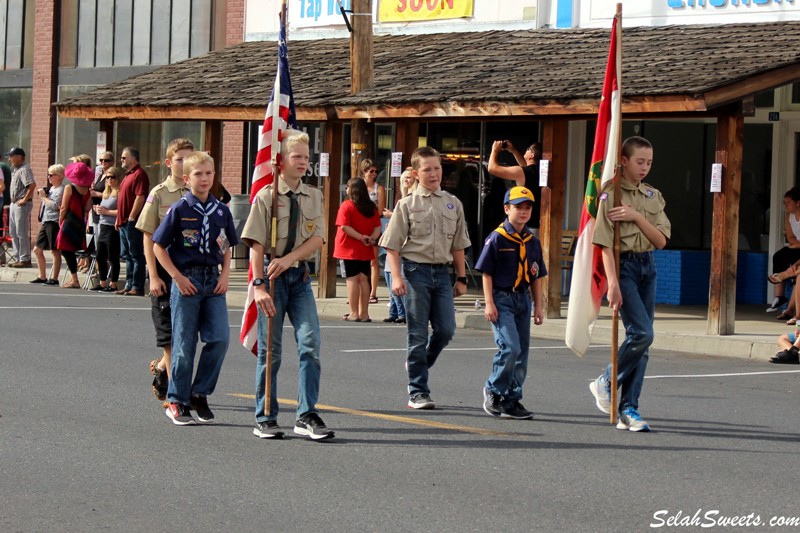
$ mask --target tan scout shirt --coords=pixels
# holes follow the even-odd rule
[[[170,176],[163,182],[153,187],[148,196],[143,207],[136,224],[136,229],[146,233],[153,234],[165,216],[170,207],[180,199],[189,189],[181,178],[177,180]]]
[[[453,261],[452,250],[464,250],[471,244],[466,227],[462,203],[454,196],[440,189],[432,192],[418,186],[413,193],[400,200],[396,207],[385,232],[380,241],[380,246],[399,252],[402,257],[418,263],[433,264],[447,264]]]
[[[671,233],[671,224],[664,211],[665,202],[660,192],[651,186],[642,182],[637,186],[623,179],[621,183],[622,205],[628,205],[633,207],[640,213],[644,214],[647,221],[655,227],[669,240]],[[613,223],[607,218],[607,210],[614,206],[613,189],[613,182],[608,182],[600,195],[597,220],[592,243],[606,247],[613,247]],[[623,220],[620,224],[620,252],[638,252],[653,251],[655,247],[634,222]]]
[[[317,236],[326,240],[323,200],[321,192],[315,188],[301,183],[296,192],[300,210],[295,245],[295,249],[312,237]],[[271,184],[259,191],[253,203],[242,233],[242,239],[248,246],[252,246],[252,242],[259,242],[267,252],[271,244],[271,221],[272,193],[273,185]],[[279,258],[292,250],[284,250],[287,242],[290,212],[290,200],[285,196],[289,189],[285,182],[281,179],[278,186],[279,198],[278,196],[277,235],[276,253]],[[313,254],[304,260],[313,258]]]

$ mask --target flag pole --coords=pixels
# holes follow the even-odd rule
[[[618,338],[619,315],[618,310],[614,309],[612,317],[612,337],[610,389],[611,395],[610,421],[612,425],[617,423],[618,397],[617,391],[618,385],[618,359],[619,343]],[[619,221],[614,221],[614,230],[613,250],[615,266],[615,274],[619,285],[620,271],[620,232]],[[614,186],[614,207],[621,207],[621,154],[618,154],[615,167]],[[622,4],[617,2],[615,18],[617,46],[621,64],[622,48]],[[617,67],[617,78],[621,93],[622,68],[620,63]],[[622,146],[621,123],[618,132],[618,147],[621,152]],[[621,97],[618,102],[620,107],[619,114],[621,118]]]
[[[280,178],[278,160],[278,151],[274,148],[280,145],[280,139],[272,138],[273,148],[271,152],[271,164],[273,168],[273,182],[271,216],[271,231],[269,253],[269,260],[271,264],[276,258],[277,230],[278,190]],[[273,361],[273,340],[274,316],[269,316],[268,321],[265,380],[265,400],[264,415],[268,416],[271,410],[272,369]],[[276,79],[274,88],[273,117],[272,123],[274,131],[280,120],[280,90],[281,78],[280,73],[276,73]],[[280,13],[281,27],[286,28],[287,18],[287,0],[282,0]],[[275,283],[270,281],[269,286],[270,299],[274,302],[275,294]],[[288,28],[285,35],[288,41]],[[281,66],[280,60],[278,66],[279,70]]]

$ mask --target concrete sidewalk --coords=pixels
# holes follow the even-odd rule
[[[654,348],[664,350],[707,355],[752,358],[767,361],[777,350],[776,340],[779,335],[793,331],[793,327],[775,319],[776,314],[766,313],[767,303],[760,306],[742,305],[736,307],[736,334],[724,336],[707,335],[706,306],[675,306],[659,305],[656,309]],[[458,327],[491,330],[490,325],[484,318],[481,310],[474,309],[476,300],[483,304],[482,292],[471,285],[466,295],[456,299],[456,318]],[[348,313],[345,282],[339,277],[336,298],[316,299],[319,316],[334,319]],[[231,309],[242,309],[246,297],[247,270],[234,270],[231,277],[228,304]],[[532,326],[532,334],[536,337],[557,340],[563,343],[566,319],[546,319],[542,326]],[[593,344],[611,344],[611,325],[610,310],[604,308],[594,329]],[[27,269],[0,268],[0,281],[25,283],[37,277],[37,271],[35,267]],[[378,290],[379,303],[370,306],[370,316],[376,323],[388,316],[388,290],[382,284]],[[561,316],[566,317],[566,302],[563,302]],[[316,295],[317,287],[316,277],[312,281]],[[620,340],[625,335],[620,322]],[[82,283],[85,279],[85,274],[78,274]],[[124,280],[124,264],[120,278]],[[98,297],[110,296],[98,293]],[[67,270],[65,264],[61,274]],[[53,286],[52,290],[63,290]]]

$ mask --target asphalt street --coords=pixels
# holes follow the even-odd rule
[[[260,440],[252,435],[255,360],[238,342],[239,309],[230,309],[231,344],[215,394],[208,399],[218,423],[203,426],[175,427],[151,393],[147,364],[156,355],[148,299],[0,282],[0,531],[471,531],[625,531],[747,528],[758,520],[760,529],[800,531],[798,468],[800,366],[779,367],[763,362],[653,351],[639,409],[654,429],[640,434],[616,430],[596,408],[587,385],[604,367],[610,347],[595,346],[580,360],[556,341],[535,339],[523,404],[537,414],[532,421],[500,420],[481,410],[481,387],[490,369],[494,343],[489,332],[461,329],[431,372],[432,396],[439,408],[425,413],[405,408],[404,326],[323,321],[321,416],[337,435],[332,441],[312,442],[292,434],[297,362],[291,328],[284,331],[284,359],[279,377],[280,423],[290,432],[283,441]]]

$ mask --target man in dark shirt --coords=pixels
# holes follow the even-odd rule
[[[121,250],[121,255],[126,257],[126,280],[125,287],[119,290],[117,294],[140,296],[144,295],[144,288],[146,265],[143,244],[143,235],[135,226],[150,188],[149,177],[139,164],[139,151],[131,147],[126,147],[123,151],[121,157],[121,166],[127,171],[122,183],[118,195],[118,212],[116,226],[120,232]]]

